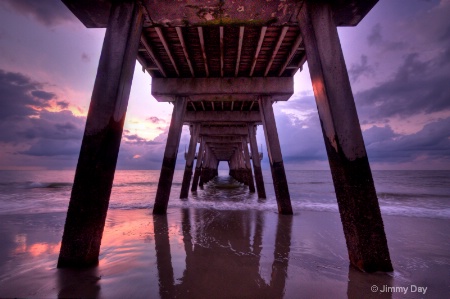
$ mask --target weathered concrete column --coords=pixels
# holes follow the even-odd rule
[[[249,136],[249,140],[252,157],[253,169],[256,183],[256,187],[259,199],[260,198],[266,198],[265,188],[263,178],[260,159],[258,151],[257,143],[256,138],[256,126],[252,124],[248,126]]]
[[[275,120],[272,105],[271,98],[266,96],[259,96],[259,102],[260,112],[264,130],[268,154],[272,175],[275,193],[278,206],[278,210],[280,214],[293,214],[286,176],[282,156]]]
[[[85,267],[97,264],[102,236],[107,212],[127,107],[138,49],[143,21],[143,14],[135,2],[113,3],[111,10],[100,59],[88,114],[78,162],[64,230],[58,263],[58,267]]]
[[[393,271],[392,267],[377,197],[362,135],[352,92],[337,30],[333,20],[331,8],[320,1],[305,1],[298,18],[301,32],[304,39],[309,68],[331,170],[351,263],[362,270],[370,272],[375,271]]]
[[[174,107],[166,145],[162,165],[153,211],[153,214],[166,214],[173,178],[181,134],[183,124],[183,120],[186,109],[187,101],[186,97],[178,97],[174,103]]]
[[[193,170],[193,162],[195,157],[195,153],[196,149],[198,136],[200,127],[199,124],[194,124],[191,128],[191,135],[188,152],[186,160],[186,164],[182,183],[180,195],[180,199],[187,198],[191,179]]]
[[[205,179],[205,176],[207,172],[207,170],[209,166],[210,152],[209,148],[205,142],[204,151],[205,151],[203,159],[202,164],[200,175],[199,184],[200,187],[203,187]]]
[[[201,168],[204,154],[204,140],[205,139],[201,138],[199,149],[197,157],[196,165],[195,169],[194,176],[191,188],[191,191],[196,191],[198,186],[200,176],[201,172]]]
[[[249,191],[253,193],[255,192],[255,188],[252,171],[251,168],[250,158],[248,148],[247,142],[245,139],[247,138],[242,138],[244,139],[242,143],[243,152],[245,161],[246,170],[247,178],[249,189]]]

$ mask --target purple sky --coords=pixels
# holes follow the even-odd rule
[[[369,157],[373,169],[450,169],[450,17],[450,0],[381,0],[357,27],[338,28]],[[0,5],[0,169],[51,169],[74,168],[76,164],[105,29],[86,29],[59,0],[1,0]],[[120,169],[160,169],[172,105],[157,102],[150,94],[151,79],[137,63],[118,164]],[[278,103],[274,106],[283,156],[287,169],[328,169],[328,164],[307,66],[295,76],[295,93],[288,102]],[[178,169],[184,166],[183,153],[189,138],[186,127],[181,139]],[[262,129],[259,126],[257,138],[266,153]],[[263,166],[267,167],[267,157]]]

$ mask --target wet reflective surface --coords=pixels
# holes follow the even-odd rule
[[[1,216],[0,236],[2,240],[0,248],[0,297],[63,298],[74,297],[123,298],[364,298],[403,298],[403,294],[388,292],[370,292],[373,284],[381,289],[388,287],[402,287],[414,285],[428,287],[427,295],[435,298],[449,291],[447,284],[450,270],[448,222],[436,219],[417,219],[405,217],[387,217],[385,221],[395,272],[367,274],[349,267],[344,239],[338,214],[322,212],[300,212],[293,216],[281,216],[275,213],[256,210],[233,210],[229,211],[192,208],[169,209],[168,216],[152,216],[148,210],[113,210],[109,212],[103,240],[99,266],[89,269],[56,269],[56,263],[65,214],[57,213]],[[409,298],[429,297],[417,292],[410,293]]]

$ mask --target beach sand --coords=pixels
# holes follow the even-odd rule
[[[150,210],[109,210],[102,245],[99,266],[87,270],[57,269],[56,265],[66,213],[18,215],[0,215],[0,297],[55,298],[79,297],[122,298],[450,298],[450,237],[449,220],[413,217],[383,216],[392,260],[395,271],[391,273],[363,273],[349,266],[345,242],[338,213],[301,211],[292,216],[281,216],[273,212],[250,210],[222,211],[206,209],[170,209],[167,216],[152,216]],[[396,287],[387,292],[381,292],[387,287]],[[379,292],[370,291],[375,284]]]

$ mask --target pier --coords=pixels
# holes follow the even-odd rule
[[[91,28],[107,28],[88,114],[62,241],[58,267],[84,267],[97,264],[105,222],[136,60],[152,78],[152,95],[160,102],[173,103],[173,112],[164,153],[153,213],[165,215],[167,210],[183,125],[190,127],[190,143],[185,156],[186,160],[180,197],[187,198],[191,192],[217,175],[217,168],[220,160],[228,163],[232,177],[248,186],[250,192],[256,192],[261,199],[266,197],[256,137],[256,127],[263,129],[279,214],[289,215],[293,213],[286,174],[273,109],[275,102],[289,100],[294,91],[293,76],[307,60],[309,68],[351,264],[364,271],[392,271],[392,267],[380,211],[348,75],[336,26],[356,26],[377,2],[376,0],[301,1],[295,0],[273,1],[258,0],[214,1],[187,0],[181,1],[120,0],[62,0],[66,5],[85,26]]]

